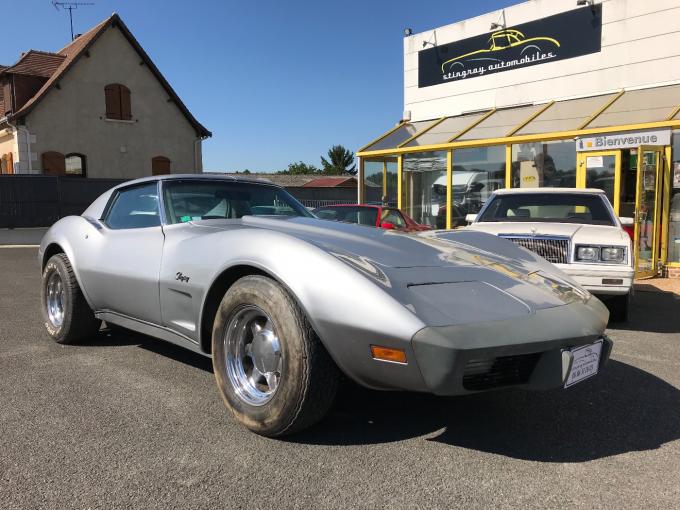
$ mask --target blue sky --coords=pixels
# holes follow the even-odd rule
[[[219,0],[95,0],[95,5],[74,10],[75,32],[83,32],[117,11],[195,116],[214,134],[204,145],[204,170],[226,170],[277,171],[298,160],[320,166],[319,158],[332,144],[341,144],[354,151],[399,121],[403,106],[403,28],[411,27],[416,33],[518,3],[505,0],[431,0],[424,2],[401,0],[345,0],[341,2],[287,0],[233,1]],[[24,0],[10,3],[12,23],[3,24],[3,43],[0,47],[0,63],[7,65],[17,60],[21,52],[30,49],[57,51],[70,39],[68,13],[56,11],[49,0]]]

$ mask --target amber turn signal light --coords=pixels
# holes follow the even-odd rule
[[[399,349],[395,349],[386,347],[371,345],[371,353],[373,358],[377,360],[406,364],[407,362],[405,351]]]

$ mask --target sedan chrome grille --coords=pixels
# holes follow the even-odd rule
[[[569,239],[565,238],[527,236],[526,236],[500,236],[539,255],[552,263],[557,263],[566,264],[569,260]]]

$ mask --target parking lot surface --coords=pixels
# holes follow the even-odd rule
[[[608,330],[615,344],[610,365],[599,377],[566,390],[535,393],[512,390],[455,398],[438,398],[426,395],[376,392],[346,386],[328,418],[308,432],[281,440],[263,439],[238,426],[224,407],[215,387],[210,360],[154,339],[130,333],[102,333],[90,343],[77,346],[58,346],[43,333],[38,302],[39,280],[35,249],[0,249],[0,508],[346,508],[680,508],[680,298],[669,292],[637,292],[631,322],[624,328]]]

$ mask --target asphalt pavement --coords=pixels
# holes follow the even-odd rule
[[[39,277],[35,249],[1,248],[0,257],[0,509],[19,508],[246,508],[253,510],[272,508],[680,508],[680,298],[669,292],[637,292],[632,319],[626,327],[607,331],[615,343],[611,362],[604,374],[569,389],[535,393],[513,390],[454,398],[440,398],[418,394],[374,392],[351,386],[345,387],[329,416],[315,428],[284,440],[263,439],[238,426],[220,401],[209,359],[153,339],[130,333],[102,333],[88,345],[58,346],[44,334],[38,305]]]

